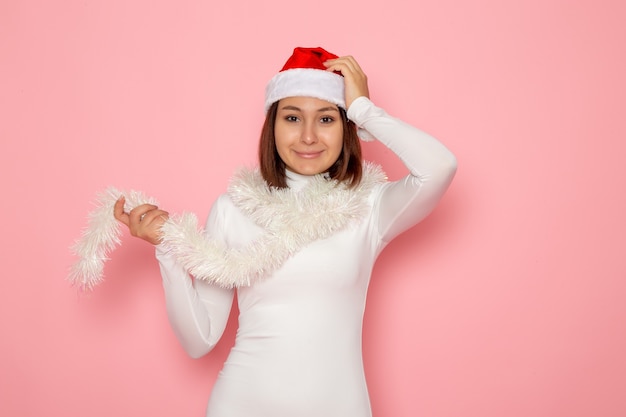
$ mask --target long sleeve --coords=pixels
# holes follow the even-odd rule
[[[191,357],[196,358],[200,357],[211,351],[221,337],[227,323],[233,301],[234,290],[226,289],[198,280],[193,281],[184,268],[177,263],[172,255],[168,253],[161,247],[157,245],[156,256],[160,265],[168,317],[172,328],[183,348]],[[207,222],[207,230],[215,221],[217,216],[215,206]]]
[[[390,116],[382,109],[376,106],[367,97],[360,97],[353,102],[348,111],[348,116],[359,127],[368,132],[398,156],[409,170],[409,174],[401,180],[386,184],[376,203],[379,217],[378,228],[381,239],[387,242],[416,224],[428,215],[438,203],[453,179],[457,165],[455,156],[442,144],[433,137],[398,119]]]

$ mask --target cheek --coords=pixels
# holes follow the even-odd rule
[[[274,130],[274,135],[276,147],[279,152],[281,152],[281,149],[287,146],[289,135],[287,129],[286,129],[282,126],[280,124],[276,124]]]
[[[343,129],[338,129],[338,131],[333,134],[331,139],[330,141],[332,145],[331,146],[335,154],[338,156],[341,152],[343,148]]]

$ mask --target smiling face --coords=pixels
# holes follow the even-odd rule
[[[338,107],[330,102],[310,97],[290,97],[279,100],[274,128],[275,142],[278,154],[289,170],[302,175],[313,175],[325,172],[336,162],[343,148],[343,124]]]

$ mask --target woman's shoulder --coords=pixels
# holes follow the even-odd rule
[[[222,235],[221,239],[229,246],[234,247],[240,247],[248,243],[260,233],[258,226],[254,224],[234,202],[228,193],[223,193],[218,196],[214,202],[207,221],[207,229],[211,234]]]
[[[214,212],[224,219],[235,217],[237,217],[243,214],[237,206],[228,192],[224,192],[217,197],[214,202],[211,209],[212,214]]]

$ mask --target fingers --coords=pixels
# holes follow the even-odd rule
[[[345,95],[346,107],[349,108],[353,101],[357,98],[361,96],[369,97],[368,81],[367,77],[356,60],[351,56],[346,56],[329,60],[324,63],[328,71],[338,71],[344,76],[345,84]]]
[[[155,245],[159,244],[161,241],[161,229],[166,220],[169,218],[169,214],[165,211],[157,209],[153,209],[145,213],[134,230],[131,229],[131,234],[147,241]]]
[[[154,205],[150,204],[144,204],[138,206],[130,211],[129,216],[131,226],[132,225],[136,225],[142,222],[145,218],[150,212],[158,209],[158,207]]]
[[[124,208],[125,200],[124,196],[122,196],[115,202],[114,209],[114,217],[119,221],[127,226],[129,226],[130,222],[129,216],[128,214],[124,212]]]
[[[367,79],[366,75],[356,60],[351,56],[345,56],[335,59],[327,60],[324,64],[329,71],[336,71],[341,72],[342,75],[347,78],[363,79]]]
[[[169,213],[163,210],[158,209],[154,209],[146,212],[140,216],[139,215],[138,223],[136,228],[137,234],[140,237],[153,234],[153,232],[159,232],[161,227],[165,221],[169,218]]]
[[[169,217],[169,213],[160,209],[156,206],[151,204],[144,204],[136,207],[128,213],[124,212],[125,197],[121,196],[116,202],[114,206],[114,217],[128,227],[131,235],[143,239],[153,244],[157,244],[161,241],[160,230],[163,224]]]
[[[342,69],[344,69],[354,73],[364,73],[355,58],[351,56],[344,56],[338,58],[325,61],[324,64],[330,70],[343,72]]]

